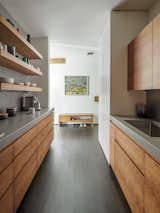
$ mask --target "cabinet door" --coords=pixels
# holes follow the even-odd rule
[[[160,89],[160,16],[157,16],[153,21],[153,88],[156,89]]]
[[[133,163],[127,155],[119,145],[120,144],[115,143],[115,173],[117,177],[119,183],[123,191],[131,209],[133,213],[143,213],[144,211],[144,177],[141,173]]]
[[[159,164],[151,158],[146,154],[145,159],[145,200],[145,212],[148,213],[159,213],[160,211],[160,164]]]
[[[115,147],[115,127],[111,122],[110,127],[110,164],[113,170],[114,170],[114,159],[115,155],[114,154],[115,150],[114,145]]]
[[[152,89],[153,82],[152,78],[153,68],[153,25],[151,22],[150,24],[146,26],[144,30],[140,33],[134,41],[129,44],[128,51],[128,89],[133,90],[143,90]]]

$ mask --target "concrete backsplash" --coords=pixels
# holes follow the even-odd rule
[[[160,120],[160,90],[153,90],[151,91],[147,91],[147,102],[149,110],[149,117],[159,120]]]

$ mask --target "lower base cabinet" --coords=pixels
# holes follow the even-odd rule
[[[36,172],[37,164],[36,160],[37,156],[35,153],[27,163],[15,180],[14,187],[15,185],[15,211],[17,210],[27,190],[33,179]]]
[[[112,146],[112,152],[110,152],[111,166],[114,172],[122,190],[131,209],[132,213],[160,213],[160,162],[154,159],[145,151],[140,147],[119,129],[115,125],[111,124],[112,132],[114,131],[114,134],[110,134],[111,137],[110,142],[110,146]],[[133,143],[135,143],[136,148],[133,149]],[[112,165],[114,161],[114,166]],[[118,133],[121,131],[121,134]]]
[[[19,207],[21,202],[23,199],[37,171],[45,157],[50,148],[51,142],[52,144],[54,134],[53,129],[53,114],[50,115],[43,119],[30,130],[22,136],[17,140],[11,144],[11,146],[6,148],[0,152],[0,158],[6,159],[6,163],[2,165],[1,164],[0,177],[0,213],[15,213]],[[3,171],[1,171],[3,167]]]
[[[14,196],[13,183],[8,189],[4,195],[0,200],[0,212],[3,213],[14,213]]]
[[[144,196],[145,210],[146,213],[159,213],[160,211],[160,164],[154,160],[148,155],[146,153],[145,160],[145,192]]]
[[[144,208],[143,204],[144,184],[144,177],[141,173],[132,162],[120,146],[116,143],[115,146],[115,173],[123,192],[124,192],[126,198],[133,213],[142,213]]]

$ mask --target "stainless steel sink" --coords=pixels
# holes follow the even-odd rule
[[[148,135],[152,137],[160,137],[160,123],[152,120],[147,119],[145,120],[125,120],[126,122],[140,130]]]

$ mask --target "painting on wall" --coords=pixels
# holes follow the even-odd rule
[[[84,96],[89,95],[89,76],[65,76],[65,95],[69,96],[73,96],[77,95]]]

